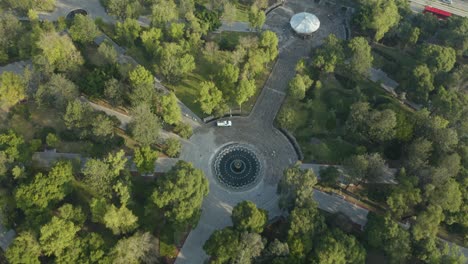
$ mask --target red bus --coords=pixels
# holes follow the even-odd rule
[[[430,13],[436,16],[440,19],[446,19],[452,15],[450,12],[444,11],[440,9],[435,8],[430,6],[425,6],[423,13]]]

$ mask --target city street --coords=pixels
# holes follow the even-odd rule
[[[410,7],[412,11],[420,13],[423,11],[425,6],[431,6],[451,13],[457,15],[465,17],[468,17],[468,0],[453,0],[453,4],[448,4],[443,2],[439,0],[410,0]]]

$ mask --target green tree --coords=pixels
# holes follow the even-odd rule
[[[175,126],[174,131],[174,132],[181,136],[183,138],[187,139],[191,137],[193,133],[193,130],[191,126],[187,124],[180,122]]]
[[[283,176],[279,182],[277,191],[280,195],[279,206],[280,208],[288,210],[292,210],[295,206],[299,206],[306,201],[312,197],[313,193],[313,189],[318,180],[312,170],[304,170],[300,168],[299,164],[295,164],[295,165],[285,170]]]
[[[232,95],[237,94],[235,90],[236,83],[238,83],[240,70],[238,66],[234,65],[235,64],[228,63],[223,66],[218,74],[217,78],[218,82],[217,80],[218,87],[222,87],[222,92],[227,95]]]
[[[168,138],[165,142],[164,152],[170,157],[176,157],[180,154],[181,148],[182,147],[181,144],[180,140],[179,140],[175,138]]]
[[[115,16],[120,20],[124,20],[128,18],[138,18],[141,8],[139,1],[133,0],[109,0],[107,4],[109,14]]]
[[[15,50],[15,46],[21,35],[22,31],[22,27],[19,21],[15,15],[8,13],[4,12],[0,17],[0,35],[5,37],[0,38],[0,63],[4,63],[8,61],[9,53]]]
[[[97,63],[99,64],[97,65],[107,65],[111,66],[117,64],[118,54],[114,46],[107,41],[103,41],[99,46],[97,51],[100,59]]]
[[[363,29],[371,29],[375,31],[375,35],[374,37],[375,41],[379,41],[390,29],[398,24],[400,20],[400,16],[398,10],[398,8],[394,0],[385,1],[383,0],[365,0],[367,1],[362,1],[362,5],[360,11],[356,20],[358,21]]]
[[[400,181],[398,188],[394,188],[390,195],[387,199],[387,204],[394,216],[398,219],[404,216],[410,212],[414,207],[422,201],[421,196],[420,189],[414,187],[412,183],[407,180],[403,181]]]
[[[143,233],[138,232],[130,237],[120,239],[111,251],[111,255],[112,263],[119,264],[126,264],[149,263],[158,263],[159,258],[158,253],[157,239],[152,236],[149,232]]]
[[[116,79],[115,78],[111,78],[105,82],[104,93],[105,98],[109,101],[110,104],[114,106],[118,106],[123,104],[123,99],[124,85]]]
[[[113,234],[117,235],[120,234],[125,234],[130,232],[136,229],[138,225],[137,220],[138,222],[138,217],[133,214],[131,210],[130,210],[124,206],[118,208],[111,204],[107,209],[106,213],[104,215],[102,220],[106,227],[112,230]]]
[[[166,23],[174,21],[178,19],[178,10],[176,5],[173,0],[154,0],[153,3],[151,10],[151,24],[156,27],[160,27],[165,25]]]
[[[139,65],[136,68],[129,72],[129,82],[132,90],[129,96],[131,102],[133,106],[137,106],[143,103],[150,104],[153,97],[155,93],[154,82],[154,77],[149,70],[146,70],[143,66]]]
[[[105,198],[101,198],[97,199],[98,198],[93,198],[90,202],[91,220],[96,223],[103,223],[104,221],[104,216],[106,213],[109,206]]]
[[[278,39],[277,34],[273,32],[268,30],[263,32],[262,33],[260,39],[259,46],[264,49],[267,55],[269,61],[273,61],[278,55]]]
[[[193,223],[198,221],[198,217],[200,213],[200,209],[204,198],[208,193],[208,182],[203,173],[200,169],[196,169],[192,164],[184,161],[178,161],[176,165],[167,173],[162,176],[159,180],[159,184],[157,188],[153,193],[151,198],[153,202],[157,207],[162,209],[167,219],[172,222],[181,224],[189,222]]]
[[[459,186],[458,182],[453,179],[449,179],[441,184],[436,182],[425,186],[425,195],[427,198],[428,202],[434,206],[440,207],[443,210],[448,211],[454,213],[458,212],[463,202],[462,193]]]
[[[214,109],[223,102],[223,95],[221,91],[217,88],[213,82],[209,81],[204,81],[199,85],[201,86],[200,90],[199,99],[198,99],[200,103],[202,111],[207,114],[209,115],[213,112],[213,108]]]
[[[367,40],[363,37],[355,37],[349,41],[348,45],[350,57],[348,68],[349,72],[358,76],[367,76],[370,68],[372,67],[373,57],[371,53],[371,48]]]
[[[465,17],[452,16],[448,21],[447,25],[441,30],[440,35],[440,39],[444,42],[445,46],[449,46],[455,49],[458,55],[466,54],[466,52],[468,49],[468,44],[467,29],[468,21]]]
[[[72,39],[75,41],[83,43],[88,43],[93,41],[95,37],[99,34],[99,31],[96,25],[92,19],[88,16],[77,14],[74,18],[71,26],[69,30],[69,33]]]
[[[310,196],[306,197],[303,202],[292,210],[289,216],[289,226],[287,235],[287,239],[291,254],[296,257],[301,258],[305,257],[310,250],[312,249],[314,236],[324,231],[326,227],[323,216],[318,211],[316,202],[313,199],[311,194]]]
[[[99,113],[95,115],[94,114],[93,120],[91,125],[92,127],[92,133],[97,139],[101,139],[112,138],[114,134],[114,130],[115,122],[107,115],[103,113]]]
[[[79,92],[77,86],[71,81],[67,79],[64,75],[60,74],[53,74],[48,82],[44,84],[40,85],[35,95],[37,101],[39,105],[49,105],[55,107],[59,109],[65,109],[68,103],[78,97]]]
[[[448,72],[454,67],[456,60],[456,53],[454,49],[450,47],[441,46],[433,44],[422,45],[424,46],[420,50],[420,56],[421,60],[427,64],[431,71],[435,73],[444,72]]]
[[[178,81],[183,76],[191,72],[195,69],[195,60],[193,56],[189,54],[184,51],[183,47],[175,43],[169,42],[171,43],[164,43],[160,51],[160,62],[157,66],[163,76],[170,82]]]
[[[168,94],[161,97],[160,96],[159,107],[159,111],[158,111],[162,117],[163,121],[169,124],[174,125],[180,122],[181,118],[181,110],[176,95],[172,92]]]
[[[298,112],[294,107],[286,105],[286,106],[282,107],[277,117],[278,122],[281,127],[289,130],[290,131],[294,131],[301,125]]]
[[[259,30],[262,28],[264,23],[265,23],[266,17],[265,13],[261,10],[256,7],[257,6],[252,6],[250,10],[248,15],[250,27],[254,29]]]
[[[417,241],[424,239],[428,239],[433,238],[437,235],[438,229],[440,222],[444,220],[444,215],[441,207],[437,206],[433,206],[431,205],[424,211],[419,214],[416,219],[416,223],[412,227],[412,231],[413,239]]]
[[[40,242],[45,255],[50,256],[54,255],[56,256],[60,256],[66,248],[72,246],[74,242],[76,237],[76,233],[80,230],[80,227],[74,225],[73,222],[69,221],[53,216],[51,221],[40,229]]]
[[[235,258],[233,259],[233,263],[244,263],[249,264],[253,262],[253,259],[261,255],[262,250],[264,249],[265,243],[262,238],[260,234],[254,233],[242,232],[239,237],[239,251]]]
[[[203,246],[204,251],[214,259],[215,263],[228,263],[229,260],[235,258],[237,255],[240,247],[239,242],[239,235],[232,227],[228,227],[221,230],[215,230]]]
[[[334,230],[331,232],[329,232],[320,238],[318,245],[315,247],[314,252],[313,259],[311,263],[323,264],[354,263],[365,263],[366,254],[364,248],[358,243],[354,237],[347,235],[342,232],[338,230]]]
[[[135,19],[127,18],[122,22],[117,22],[115,27],[116,37],[126,45],[130,46],[134,46],[134,41],[138,38],[140,34],[141,28],[137,20]]]
[[[382,249],[389,258],[390,263],[405,263],[410,258],[412,253],[411,242],[409,232],[405,230],[389,217],[382,217],[371,212],[368,216],[368,222],[365,227],[365,238],[371,247]]]
[[[145,104],[142,104],[135,107],[132,111],[132,115],[133,117],[131,122],[129,125],[129,130],[134,139],[141,143],[143,145],[149,145],[153,144],[157,142],[159,136],[160,126],[160,122],[156,115],[153,114],[149,106]]]
[[[388,168],[385,161],[379,153],[371,153],[373,154],[354,155],[345,160],[343,165],[345,169],[348,174],[348,178],[349,182],[353,184],[358,185],[364,182],[376,182],[380,179],[385,175]]]
[[[50,171],[47,176],[41,173],[36,174],[33,180],[28,184],[21,185],[16,189],[15,196],[18,208],[20,208],[25,211],[47,208],[50,204],[59,202],[64,199],[67,194],[71,192],[71,182],[73,178],[72,165],[68,162],[58,162]]]
[[[433,91],[435,88],[433,84],[433,76],[426,64],[422,64],[417,66],[412,73],[412,79],[410,83],[412,85],[412,89],[409,91],[411,96],[418,102],[425,103],[429,100],[429,93]]]
[[[158,55],[160,47],[160,41],[162,37],[162,30],[158,28],[153,27],[148,30],[142,31],[140,38],[145,49],[152,57],[156,57]]]
[[[249,201],[244,201],[237,204],[233,209],[231,217],[235,229],[242,231],[261,233],[267,222],[268,218],[268,212],[265,210],[257,208],[257,207],[253,202]]]
[[[101,160],[97,159],[88,159],[85,164],[82,172],[84,176],[83,181],[92,192],[96,195],[109,198],[112,194],[112,187],[114,184],[120,173],[125,167],[127,160],[124,156],[125,155],[123,151],[120,151],[115,154],[109,153],[107,157]]]
[[[296,74],[294,78],[289,82],[289,93],[292,98],[299,100],[301,100],[305,98],[305,94],[312,84],[313,81],[306,75],[304,75]]]
[[[144,146],[135,149],[134,157],[134,161],[139,172],[142,173],[148,173],[152,174],[154,172],[156,159],[158,158],[158,154],[157,151],[152,150],[150,146]]]
[[[244,78],[239,81],[239,83],[238,88],[235,97],[236,103],[240,106],[256,93],[257,86],[256,88],[255,80],[251,80]]]
[[[333,34],[331,34],[325,38],[323,46],[316,50],[316,53],[312,60],[312,64],[316,67],[322,69],[327,73],[331,73],[335,71],[335,68],[343,63],[344,59],[344,51],[342,42]]]
[[[41,254],[41,247],[37,240],[36,236],[32,232],[24,231],[19,234],[13,241],[6,251],[5,256],[10,263],[21,263],[40,264],[39,257]]]
[[[23,77],[12,72],[3,72],[0,76],[0,107],[7,108],[12,106],[23,100],[27,97],[26,91],[27,85]]]
[[[46,137],[46,143],[49,147],[54,148],[55,148],[59,145],[60,141],[56,134],[52,133],[48,133]]]
[[[86,103],[82,102],[79,100],[75,100],[69,102],[66,108],[65,115],[64,113],[63,119],[67,128],[70,129],[83,129],[89,125],[89,117],[92,113],[91,107]]]
[[[326,186],[334,186],[338,183],[339,175],[340,177],[340,172],[336,167],[332,166],[328,166],[325,168],[320,168],[319,176],[321,184],[325,185]]]
[[[38,68],[47,73],[58,72],[67,73],[76,71],[84,64],[84,60],[80,53],[76,48],[68,35],[60,35],[54,32],[46,32],[41,34],[37,43],[36,44],[39,50],[38,54],[33,59],[34,63],[40,67]]]
[[[171,23],[168,30],[168,34],[171,40],[173,41],[177,41],[183,38],[184,36],[185,30],[184,32],[185,26],[185,24],[183,23]]]
[[[83,212],[81,208],[82,207],[77,206],[75,207],[71,204],[66,203],[59,208],[58,209],[58,214],[59,218],[69,221],[71,221],[77,225],[78,226],[82,226],[86,220],[86,216]]]

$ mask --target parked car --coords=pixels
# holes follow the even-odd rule
[[[232,122],[229,120],[226,120],[222,121],[217,121],[217,126],[222,127],[228,127],[232,126]]]
[[[443,3],[452,4],[452,0],[441,0]]]

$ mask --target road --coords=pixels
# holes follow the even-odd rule
[[[451,13],[457,15],[465,17],[468,17],[468,0],[453,0],[453,4],[448,4],[444,3],[439,0],[411,0],[410,2],[410,6],[411,10],[415,12],[420,13],[423,11],[425,6],[431,6]]]

